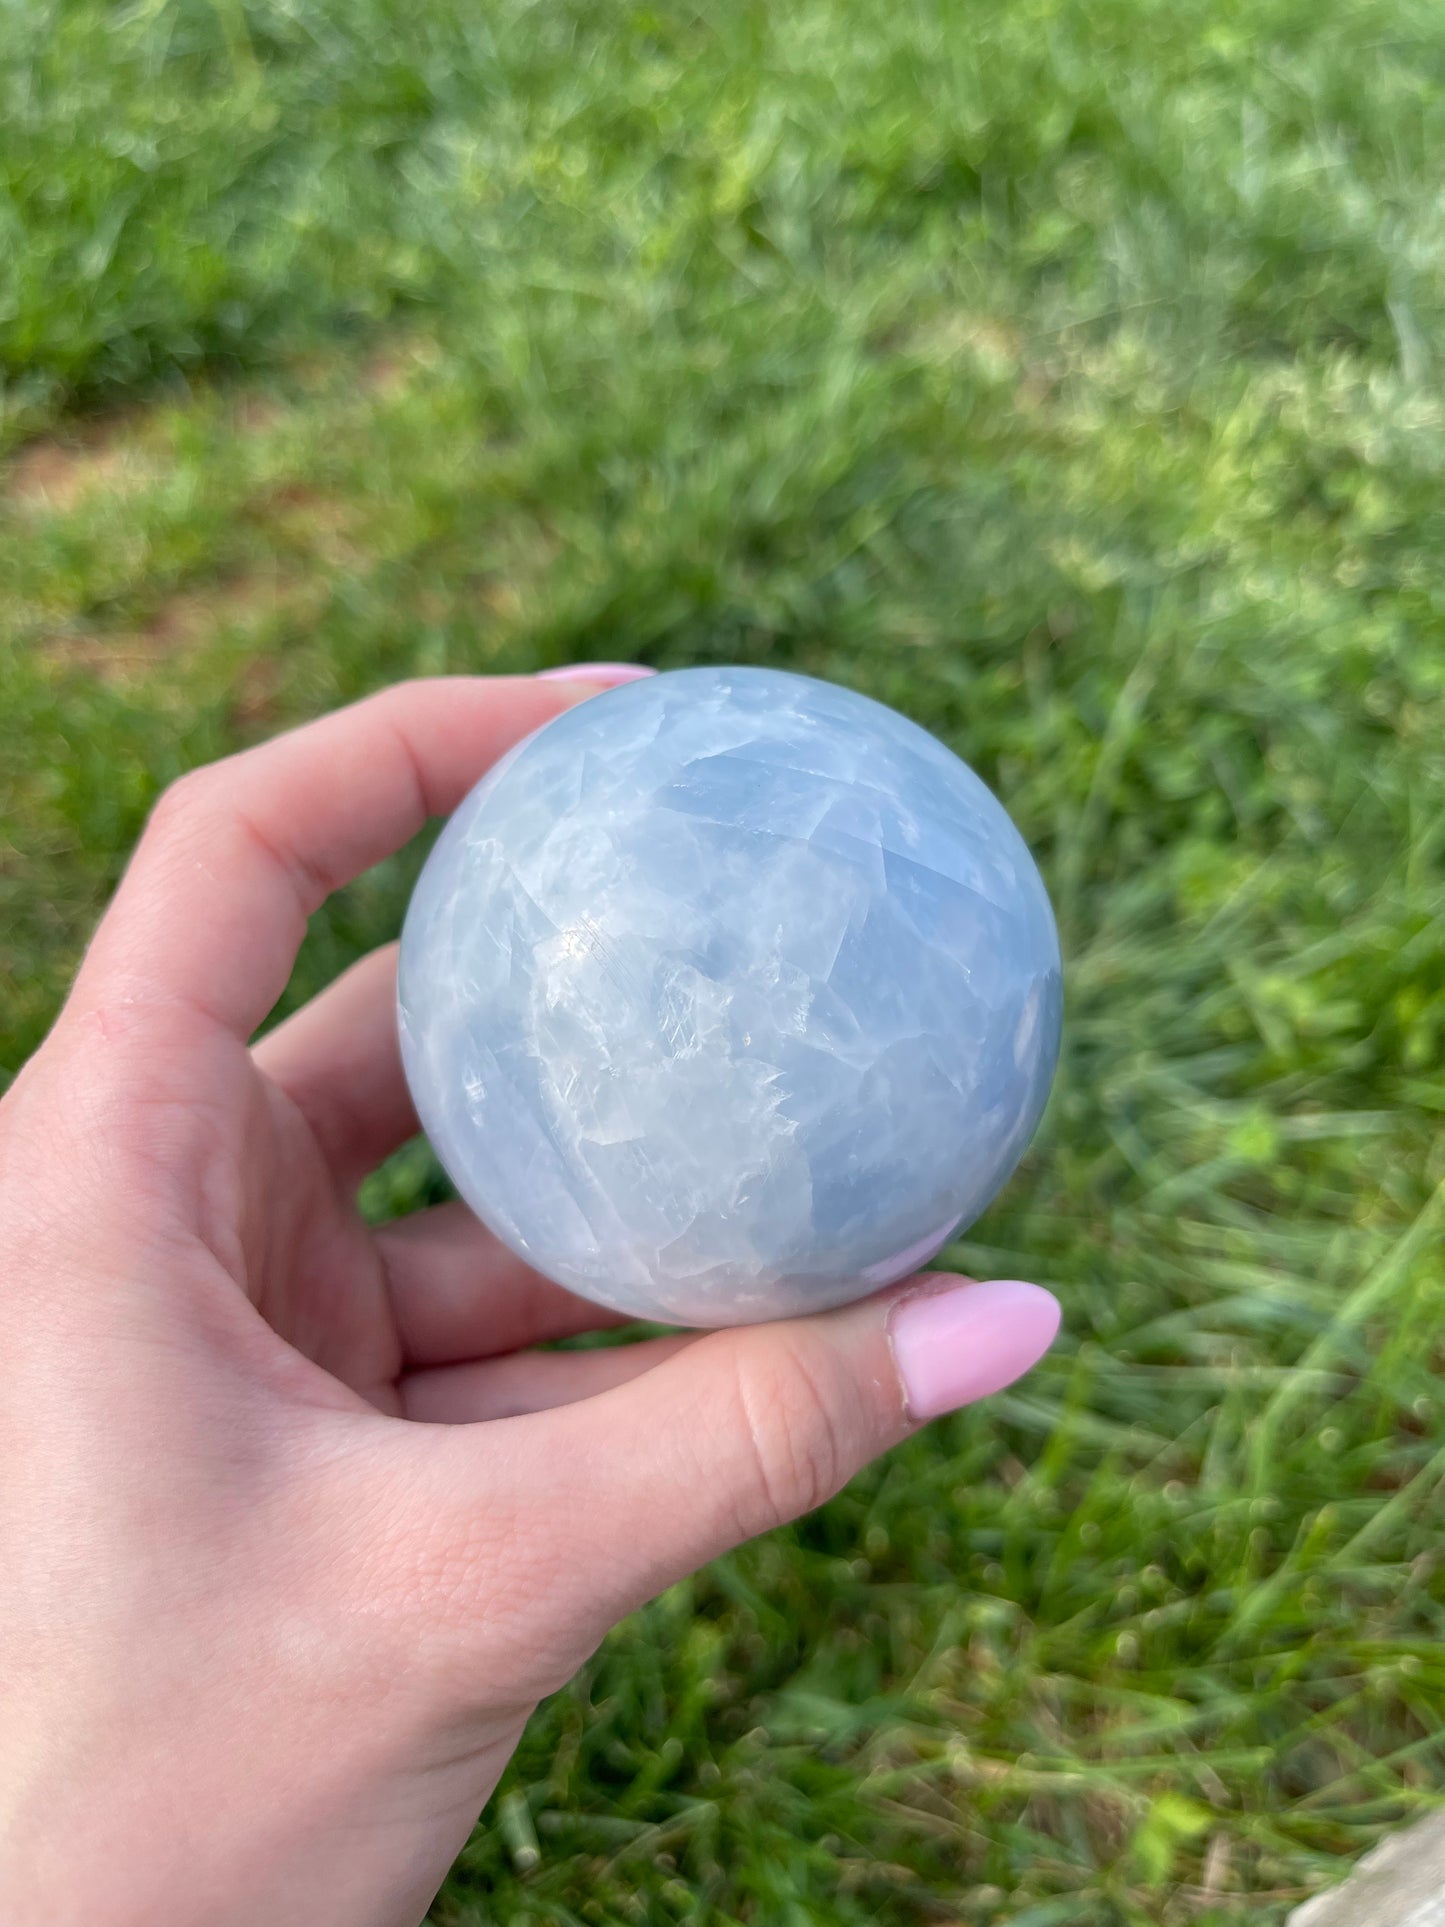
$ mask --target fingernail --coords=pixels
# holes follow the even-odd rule
[[[655,671],[646,666],[622,663],[587,663],[557,667],[537,672],[534,680],[564,680],[590,683],[602,687],[612,687],[653,675]]]
[[[1059,1329],[1062,1310],[1052,1294],[1036,1285],[1015,1279],[961,1284],[949,1289],[910,1296],[897,1302],[890,1317],[889,1337],[909,1411],[915,1419],[926,1420],[985,1397],[1014,1382],[1032,1367],[1050,1347]]]

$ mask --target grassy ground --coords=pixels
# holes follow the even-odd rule
[[[1445,1790],[1445,1437],[1434,1374],[1445,1307],[1445,564],[1444,13],[1426,0],[797,0],[793,5],[555,0],[20,0],[0,35],[0,1048],[10,1069],[34,1047],[156,789],[182,767],[400,675],[634,655],[660,666],[734,658],[807,668],[896,702],[950,740],[1001,791],[1046,867],[1070,962],[1066,1060],[1049,1118],[1020,1178],[953,1255],[960,1267],[1050,1282],[1066,1302],[1067,1341],[1019,1391],[929,1431],[800,1528],[750,1547],[641,1614],[536,1721],[502,1793],[435,1908],[437,1927],[656,1922],[1110,1927],[1273,1922],[1384,1826]],[[350,890],[317,919],[293,995],[396,928],[415,854]],[[373,1181],[377,1210],[414,1203],[435,1181],[415,1151]]]

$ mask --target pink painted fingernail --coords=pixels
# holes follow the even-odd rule
[[[892,1312],[888,1330],[909,1412],[918,1420],[930,1419],[1001,1390],[1028,1371],[1047,1352],[1059,1329],[1062,1310],[1052,1294],[1036,1285],[1015,1279],[959,1284],[950,1289],[922,1293],[899,1300]]]
[[[653,675],[655,671],[646,666],[623,663],[600,663],[589,662],[548,669],[536,673],[535,680],[565,680],[591,683],[603,687],[612,687]]]

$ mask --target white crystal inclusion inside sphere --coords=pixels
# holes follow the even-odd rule
[[[1060,955],[1050,904],[1030,853],[997,799],[958,757],[904,716],[838,685],[756,668],[698,668],[635,681],[580,703],[514,748],[472,791],[442,832],[417,885],[404,925],[399,1016],[406,1073],[427,1135],[462,1197],[507,1245],[552,1279],[612,1308],[662,1321],[719,1326],[822,1308],[862,1295],[917,1268],[988,1204],[1015,1166],[1041,1115],[1057,1059],[1061,1003]]]

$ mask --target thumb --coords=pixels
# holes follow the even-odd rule
[[[1001,1390],[1038,1362],[1057,1334],[1061,1310],[1050,1292],[1022,1281],[962,1282],[950,1274],[916,1278],[908,1289],[819,1316],[712,1333],[622,1386],[532,1421],[546,1428],[546,1457],[570,1468],[567,1500],[551,1514],[591,1604],[618,1616],[717,1555],[822,1503],[872,1458],[933,1417]]]

